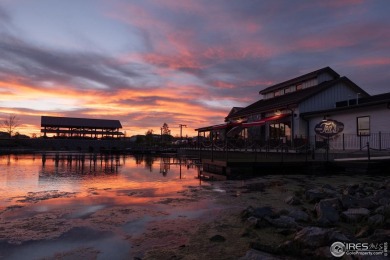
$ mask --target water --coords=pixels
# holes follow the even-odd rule
[[[134,249],[134,239],[140,239],[151,223],[179,218],[193,219],[210,213],[212,201],[197,200],[185,191],[190,186],[194,194],[208,184],[201,183],[198,177],[198,169],[193,161],[175,158],[116,155],[111,156],[75,153],[58,153],[54,152],[36,155],[13,155],[0,157],[0,233],[0,258],[11,259],[53,259],[63,256],[71,258],[96,257],[100,259],[125,259],[131,256],[142,256],[145,249]]]
[[[63,154],[53,153],[44,155],[13,155],[0,157],[0,208],[14,204],[17,198],[25,196],[29,193],[57,190],[63,192],[86,194],[93,189],[102,190],[116,190],[120,192],[136,192],[141,190],[145,196],[164,196],[176,192],[189,185],[200,185],[196,178],[198,170],[191,160],[182,160],[174,158],[119,156],[95,156],[87,154]]]

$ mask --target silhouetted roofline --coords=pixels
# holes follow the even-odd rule
[[[119,120],[96,119],[81,118],[61,117],[46,116],[42,116],[41,119],[41,127],[75,127],[96,128],[113,129],[122,128],[122,126]]]
[[[272,98],[268,99],[262,99],[244,108],[230,116],[225,119],[226,121],[230,118],[236,118],[248,116],[252,114],[267,112],[277,109],[282,109],[290,106],[296,105],[305,100],[329,88],[338,83],[342,82],[349,86],[362,95],[362,97],[369,97],[370,95],[346,77],[341,77],[331,81],[325,81],[318,85],[305,89],[298,91],[292,92],[287,94]]]
[[[259,91],[259,94],[263,94],[282,88],[297,84],[303,81],[311,79],[316,77],[321,73],[327,72],[336,78],[339,78],[340,76],[339,74],[329,67],[326,67],[321,69],[302,75],[297,77],[271,86]]]

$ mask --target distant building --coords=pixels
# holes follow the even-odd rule
[[[45,116],[41,116],[41,131],[46,138],[48,134],[54,134],[55,137],[74,138],[95,138],[99,139],[106,138],[116,138],[124,136],[124,134],[120,130],[122,126],[119,120],[94,119],[82,118],[59,117]]]
[[[225,119],[225,123],[196,129],[199,135],[211,134],[214,139],[224,140],[226,138],[240,138],[265,142],[271,140],[284,143],[291,146],[309,142],[315,143],[317,138],[340,139],[350,135],[361,142],[361,136],[390,132],[390,124],[389,115],[390,93],[375,96],[371,96],[364,90],[346,77],[342,77],[329,67],[320,69],[266,88],[259,92],[264,98],[246,107],[231,111]],[[359,148],[361,143],[356,143],[349,148]]]

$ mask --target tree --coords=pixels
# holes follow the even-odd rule
[[[16,115],[11,114],[7,117],[9,118],[4,119],[2,123],[2,127],[9,135],[11,139],[13,133],[19,125],[19,117],[18,119]]]
[[[167,123],[164,123],[162,127],[162,135],[170,135],[171,133],[171,129],[170,131],[169,127]]]
[[[146,132],[145,136],[145,140],[150,143],[152,143],[153,139],[153,132],[155,132],[151,129],[150,129]]]

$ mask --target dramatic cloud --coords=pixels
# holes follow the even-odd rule
[[[26,134],[39,133],[40,115],[120,119],[128,135],[144,133],[150,128],[158,133],[163,123],[168,123],[173,133],[178,134],[178,124],[187,124],[186,134],[190,136],[197,134],[192,129],[221,122],[233,106],[245,106],[261,98],[257,92],[268,86],[311,71],[327,66],[348,77],[371,94],[388,93],[390,57],[390,19],[387,13],[390,7],[389,1],[342,0],[338,1],[247,1],[225,0],[206,1],[146,0],[122,1],[95,0],[75,1],[43,0],[37,1],[5,0],[0,7],[0,119],[10,113],[17,114],[21,119],[22,125],[20,131]]]

